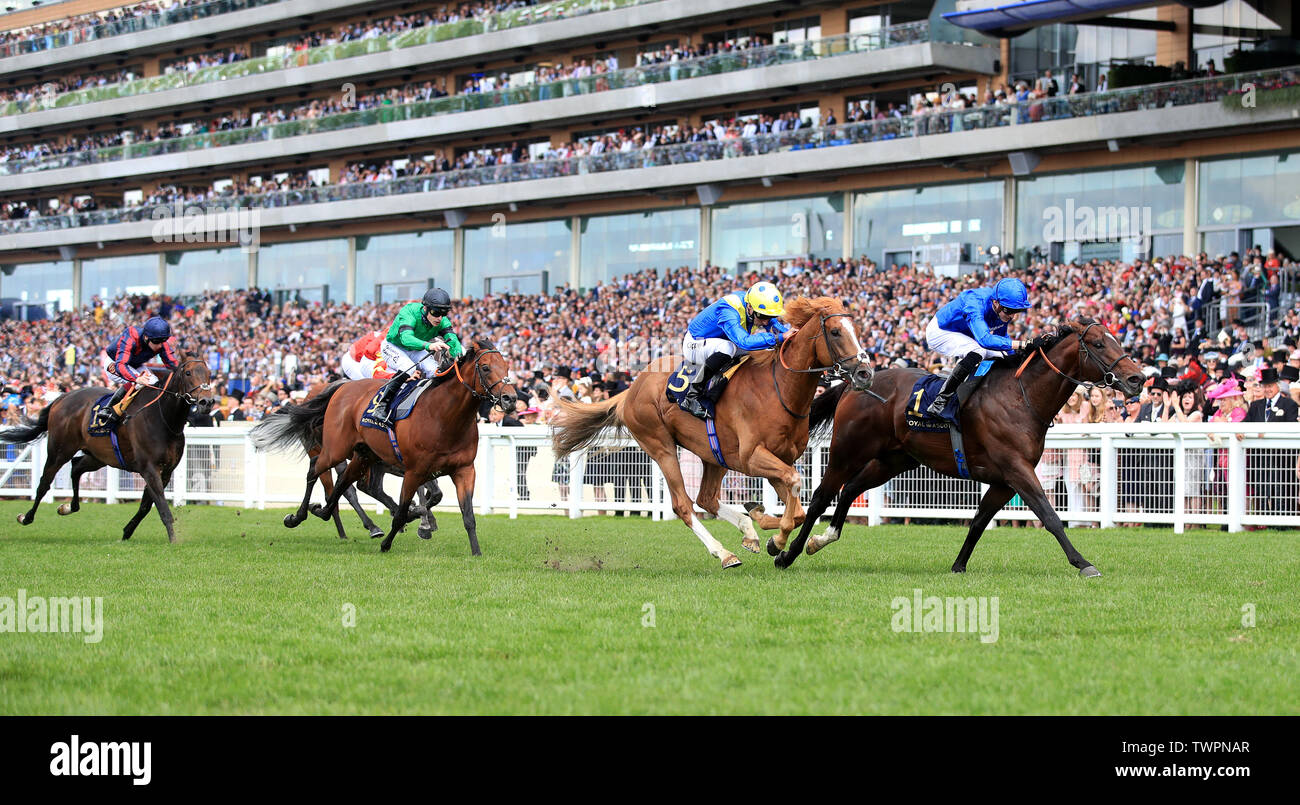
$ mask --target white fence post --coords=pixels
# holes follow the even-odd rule
[[[569,458],[571,468],[570,473],[570,487],[568,512],[571,519],[579,519],[582,515],[581,508],[587,451],[585,448],[572,453]]]
[[[517,480],[519,472],[518,459],[518,451],[515,438],[512,434],[505,434],[510,457],[510,468],[507,481],[510,498],[509,507],[509,519],[514,520],[518,518],[519,489]]]
[[[883,522],[884,494],[885,485],[881,484],[873,488],[868,491],[868,526],[880,526]]]
[[[1229,463],[1227,479],[1228,491],[1228,532],[1233,533],[1244,530],[1243,521],[1246,511],[1245,491],[1247,478],[1246,473],[1245,449],[1242,441],[1230,434],[1227,438],[1229,457]]]
[[[1117,505],[1117,447],[1111,434],[1104,434],[1101,438],[1101,446],[1099,454],[1100,473],[1099,504],[1099,528],[1113,528],[1115,524],[1115,516]]]
[[[1186,486],[1187,464],[1186,447],[1182,434],[1174,434],[1175,439],[1174,456],[1174,494],[1173,506],[1174,532],[1181,535],[1186,529]]]
[[[110,504],[114,504],[118,502],[118,493],[120,490],[120,482],[121,472],[117,467],[108,466],[106,473],[105,503]]]

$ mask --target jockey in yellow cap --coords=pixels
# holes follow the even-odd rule
[[[751,351],[775,348],[790,329],[779,317],[784,313],[782,296],[774,284],[760,281],[743,293],[732,293],[713,303],[691,321],[683,341],[683,353],[688,362],[706,367],[703,375],[691,387],[682,403],[683,408],[696,416],[705,417],[708,410],[699,402],[701,394],[715,404],[726,383],[711,383],[733,360]]]

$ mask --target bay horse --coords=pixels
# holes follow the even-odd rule
[[[417,492],[419,503],[412,506],[411,513],[422,519],[417,535],[422,539],[431,539],[438,526],[432,509],[444,497],[435,480],[425,484]],[[395,513],[398,505],[386,492],[383,487],[384,470],[380,467],[372,467],[361,490],[385,507],[390,514]],[[355,485],[343,491],[343,496],[358,515],[371,538],[385,537],[385,532],[372,520],[362,506]],[[314,460],[320,451],[319,432],[314,432],[302,444],[309,458]],[[339,540],[347,538],[337,507],[332,517]],[[330,383],[317,383],[309,387],[306,399],[312,399],[329,387]],[[332,494],[334,486],[334,477],[327,473],[320,478],[326,496]],[[347,467],[345,462],[334,468],[334,476],[341,477]]]
[[[512,406],[517,392],[508,382],[508,368],[501,354],[485,336],[469,339],[464,354],[453,363],[455,382],[449,379],[422,393],[409,417],[395,424],[396,450],[385,432],[360,425],[361,416],[387,380],[338,381],[301,405],[286,404],[260,422],[251,432],[254,444],[261,449],[280,450],[301,447],[316,429],[320,434],[320,452],[309,464],[304,497],[297,511],[284,517],[285,527],[294,528],[306,519],[312,490],[318,478],[346,460],[348,465],[324,504],[310,507],[310,512],[327,521],[331,518],[343,493],[376,466],[404,478],[391,529],[381,545],[381,551],[388,552],[397,533],[415,517],[409,512],[417,489],[440,475],[449,475],[454,482],[472,554],[480,555],[472,503],[475,480],[474,462],[478,446],[477,410],[481,399],[506,408]]]
[[[174,544],[173,516],[164,491],[175,468],[182,459],[185,443],[184,431],[192,406],[205,413],[214,405],[213,386],[207,365],[201,359],[179,357],[177,370],[149,367],[159,379],[155,386],[141,386],[117,428],[121,460],[116,455],[109,436],[90,437],[87,430],[96,400],[113,390],[102,387],[83,388],[61,396],[41,410],[36,420],[0,430],[0,442],[29,443],[45,433],[50,437],[46,461],[32,508],[16,517],[21,526],[32,523],[39,505],[61,467],[71,461],[72,500],[59,506],[58,515],[70,515],[80,510],[79,486],[81,475],[109,466],[140,474],[146,483],[138,510],[124,528],[122,539],[127,540],[155,504],[170,540]],[[80,449],[84,455],[73,458]]]
[[[584,404],[562,400],[553,427],[553,444],[558,458],[594,444],[605,430],[626,430],[661,468],[671,493],[673,510],[726,569],[742,564],[735,554],[725,549],[694,516],[677,455],[678,445],[702,458],[704,470],[696,502],[711,519],[718,516],[742,530],[742,547],[757,554],[761,546],[752,524],[781,531],[772,541],[783,548],[790,532],[802,521],[800,501],[801,478],[794,466],[804,452],[809,436],[808,411],[823,371],[847,378],[854,388],[865,390],[872,384],[872,372],[845,306],[835,298],[795,299],[787,304],[784,318],[794,329],[775,350],[755,352],[735,372],[717,406],[716,434],[726,466],[719,463],[710,447],[705,422],[684,411],[666,397],[666,386],[679,358],[661,358],[639,374],[627,391],[599,403]],[[755,516],[719,501],[722,480],[727,469],[768,480],[786,505],[783,517]]]
[[[951,572],[964,573],[974,547],[996,513],[1018,493],[1063,549],[1067,558],[1083,577],[1097,577],[1101,573],[1073,547],[1034,470],[1044,450],[1046,430],[1078,385],[1099,385],[1117,388],[1128,394],[1138,394],[1144,379],[1139,367],[1101,323],[1082,317],[1028,343],[1019,355],[996,359],[984,383],[959,411],[969,478],[988,485]],[[834,422],[829,458],[822,481],[811,499],[803,526],[786,551],[774,554],[777,568],[789,567],[803,548],[811,555],[840,537],[851,503],[864,492],[922,464],[947,476],[960,477],[948,432],[912,432],[905,422],[914,384],[925,372],[915,369],[892,369],[879,372],[872,388],[884,401],[835,385],[813,403],[811,417],[814,433]],[[839,501],[830,525],[820,537],[808,538],[817,519],[837,496]]]

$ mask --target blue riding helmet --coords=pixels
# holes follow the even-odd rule
[[[156,316],[149,319],[144,325],[141,331],[142,336],[148,340],[154,340],[170,338],[172,334],[170,324],[164,319]]]
[[[1005,278],[998,281],[994,289],[993,299],[998,302],[1001,306],[1010,310],[1024,310],[1030,307],[1030,303],[1027,288],[1020,280],[1013,278]]]

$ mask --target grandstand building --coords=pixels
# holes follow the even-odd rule
[[[923,263],[954,274],[1004,254],[1016,260],[1230,253],[1254,245],[1300,258],[1300,93],[1294,0],[1231,1],[1219,4],[1096,0],[838,2],[750,0],[556,0],[552,2],[343,2],[339,0],[222,0],[143,11],[121,0],[71,0],[34,6],[17,0],[0,24],[0,298],[5,316],[36,317],[125,293],[197,294],[209,289],[261,287],[281,298],[382,303],[417,296],[433,282],[461,297],[588,288],[641,268],[703,265],[775,273],[789,260],[863,258],[882,266]],[[1119,223],[1100,230],[1074,213],[1085,209]]]

